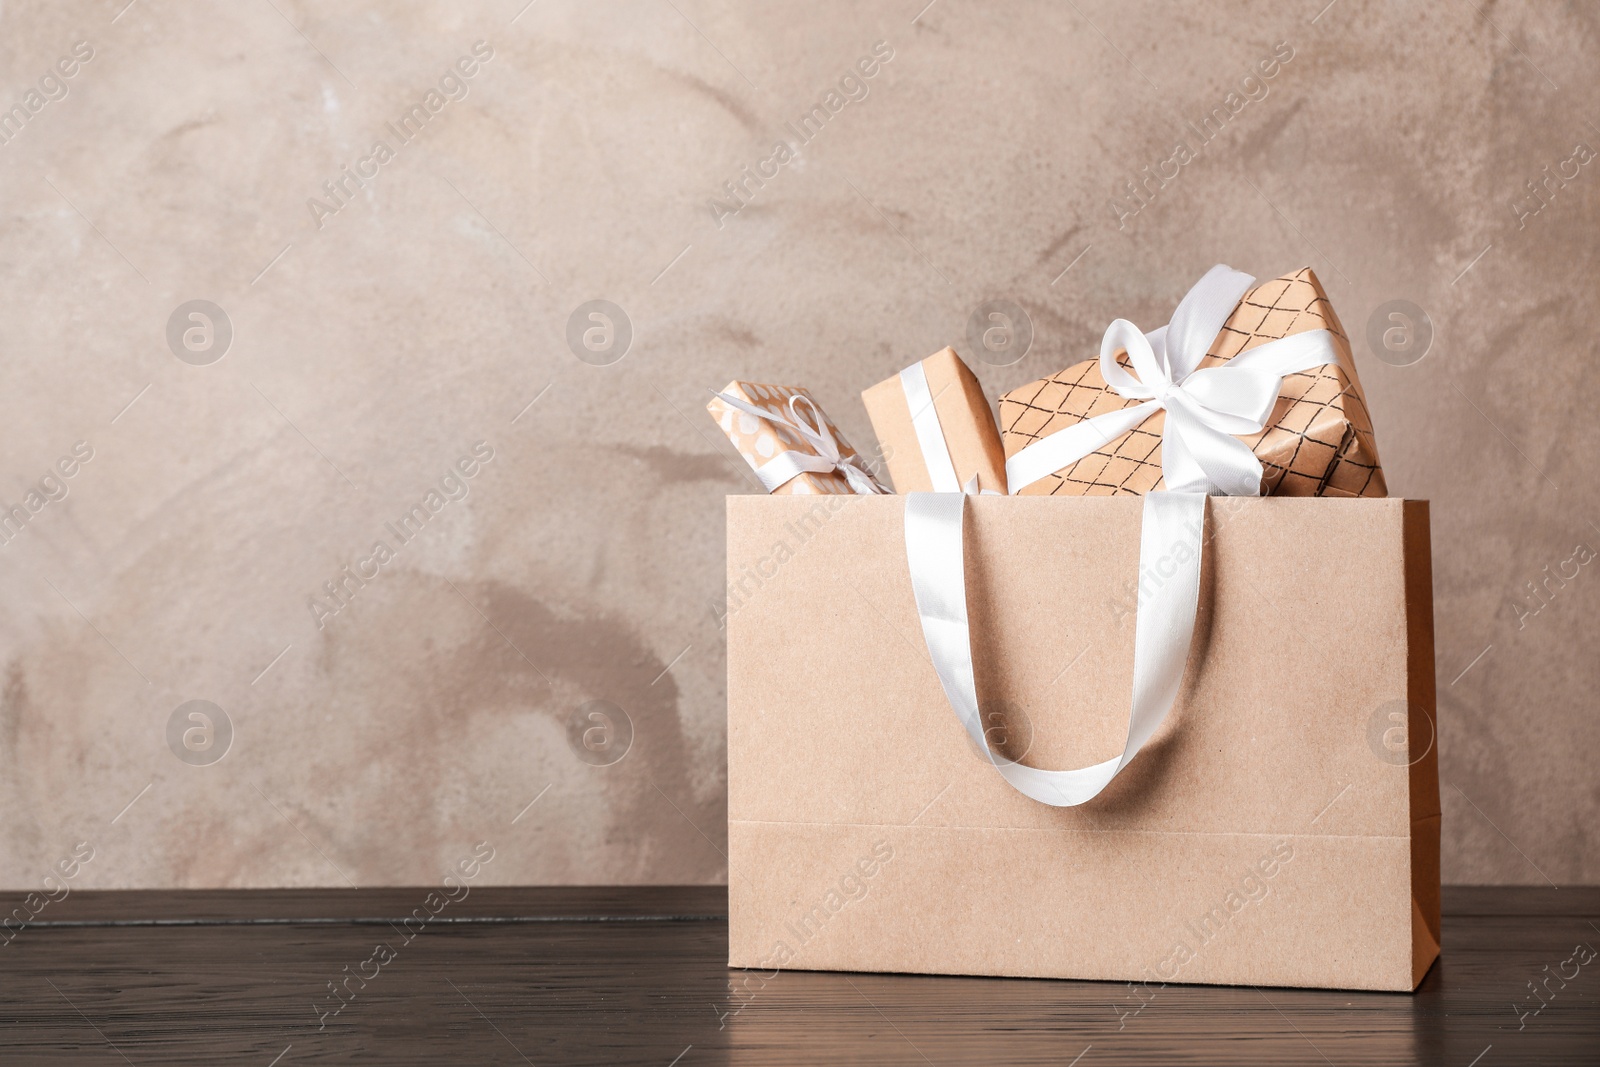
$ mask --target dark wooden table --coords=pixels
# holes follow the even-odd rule
[[[474,889],[467,898],[442,905],[425,890],[77,893],[45,907],[0,950],[0,1064],[509,1064],[894,1064],[1441,1064],[1470,1067],[1600,1063],[1600,961],[1569,963],[1578,944],[1600,948],[1600,889],[1446,889],[1445,954],[1415,995],[1173,986],[1142,994],[1117,983],[784,972],[747,999],[735,996],[726,964],[726,895],[722,887]]]

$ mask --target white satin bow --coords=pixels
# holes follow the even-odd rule
[[[726,393],[712,391],[714,396],[732,408],[793,431],[815,450],[815,454],[791,450],[782,453],[754,470],[769,494],[802,473],[826,473],[837,471],[845,477],[854,493],[866,495],[887,493],[869,471],[860,465],[858,457],[843,455],[821,412],[810,398],[799,394],[791,396],[787,405],[792,421],[772,411],[758,407]],[[796,401],[805,401],[815,421],[814,428],[801,416]]]
[[[1261,432],[1272,414],[1284,376],[1337,361],[1332,334],[1325,330],[1306,331],[1262,344],[1218,366],[1196,369],[1242,296],[1254,285],[1254,277],[1217,264],[1180,301],[1170,323],[1145,335],[1128,320],[1115,319],[1104,333],[1098,364],[1106,383],[1120,396],[1145,402],[1088,419],[1029,444],[1007,461],[1008,488],[1011,493],[1067,467],[1142,424],[1159,410],[1166,411],[1161,447],[1164,484],[1169,491],[1246,496],[1260,496],[1262,466],[1250,448],[1237,437]],[[1126,350],[1137,376],[1130,374],[1115,357]]]

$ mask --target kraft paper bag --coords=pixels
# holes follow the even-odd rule
[[[1439,953],[1439,822],[1428,504],[1394,499],[1216,498],[1207,501],[1199,615],[1181,690],[1168,721],[1102,795],[1079,807],[1047,807],[1014,791],[979,753],[947,703],[924,646],[906,562],[902,498],[729,497],[728,575],[749,585],[728,620],[730,966],[761,970],[807,969],[1413,990]],[[964,538],[976,673],[991,747],[1032,767],[1078,768],[1117,754],[1127,727],[1138,585],[1163,580],[1162,558],[1139,572],[1141,505],[1139,497],[969,497]]]

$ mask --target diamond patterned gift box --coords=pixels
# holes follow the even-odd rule
[[[1380,497],[1388,495],[1366,405],[1346,335],[1315,273],[1308,267],[1286,276],[1269,280],[1246,293],[1218,335],[1199,367],[1216,366],[1260,344],[1305,331],[1325,328],[1333,334],[1339,362],[1285,377],[1272,415],[1262,433],[1243,438],[1263,465],[1262,495]],[[1141,402],[1120,396],[1106,384],[1094,359],[1002,395],[998,407],[1007,459],[1035,441],[1077,422]],[[1159,411],[1147,421],[1088,456],[1019,491],[1025,495],[1138,495],[1162,488],[1161,438],[1166,413]]]

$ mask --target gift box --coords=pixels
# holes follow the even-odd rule
[[[733,381],[707,404],[706,408],[770,493],[784,495],[883,493],[865,462],[803,387]]]
[[[991,408],[975,376],[952,348],[948,347],[870,388],[861,394],[897,492],[959,491],[977,477],[976,489],[1005,493],[1005,455]]]
[[[1266,343],[1310,331],[1328,331],[1336,361],[1284,376],[1276,404],[1262,431],[1242,437],[1262,466],[1260,491],[1263,495],[1381,497],[1387,493],[1368,411],[1346,335],[1318,279],[1309,267],[1251,288],[1237,303],[1198,368],[1216,367]],[[1120,395],[1106,380],[1098,361],[1088,361],[1002,395],[998,405],[1006,458],[1061,430],[1102,414],[1138,405],[1139,400]],[[1158,410],[1146,421],[1097,447],[1092,453],[1012,492],[1026,494],[1073,495],[1141,494],[1163,487],[1162,436],[1168,413]]]
[[[1428,505],[1395,499],[1201,498],[1205,570],[1194,559],[1194,637],[1169,716],[1094,802],[1058,807],[1024,796],[999,769],[1076,767],[1113,757],[1130,730],[1129,681],[1139,661],[1134,622],[1185,571],[1141,523],[1141,509],[1162,497],[927,496],[870,498],[837,515],[817,501],[751,496],[727,500],[729,579],[785,548],[761,589],[728,621],[729,963],[771,977],[783,969],[901,972],[1400,990],[1413,990],[1439,952],[1438,793]],[[983,717],[984,756],[957,718],[930,658],[935,643],[908,567],[907,518],[918,499],[965,506],[963,609]]]

